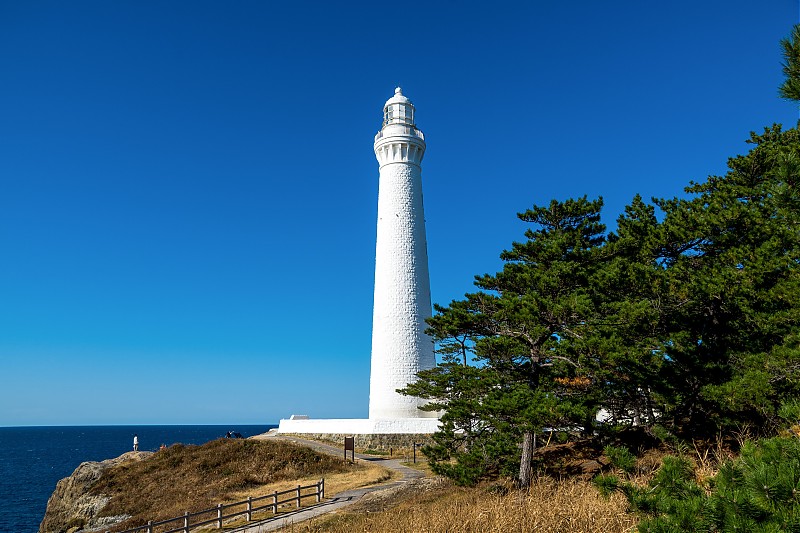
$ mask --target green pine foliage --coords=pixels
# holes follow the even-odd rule
[[[800,141],[797,130],[783,131],[775,125],[760,135],[751,134],[752,151],[729,161],[730,170],[724,177],[711,176],[705,183],[692,185],[686,189],[694,198],[657,202],[666,215],[659,229],[664,249],[659,256],[666,268],[669,336],[662,350],[669,363],[663,366],[659,392],[670,401],[671,424],[696,435],[705,428],[721,429],[745,422],[762,427],[776,424],[776,408],[786,399],[798,397],[800,381],[798,325],[800,321],[798,259],[800,255],[800,193],[798,189]]]
[[[632,473],[636,466],[636,456],[630,452],[627,448],[623,447],[609,445],[604,448],[604,455],[608,457],[613,467],[617,468],[627,473]]]
[[[665,457],[662,466],[646,487],[638,487],[612,476],[602,476],[594,482],[605,494],[617,489],[625,494],[633,510],[646,517],[639,525],[640,533],[731,533],[748,532],[753,533],[800,532],[800,439],[776,437],[748,443],[743,447],[739,458],[724,463],[716,476],[701,485],[695,479],[691,463],[687,459],[679,457]]]
[[[800,101],[800,25],[796,25],[793,29],[792,33],[790,37],[781,41],[784,57],[783,72],[786,77],[784,82],[779,88],[779,95],[784,98],[796,101]]]

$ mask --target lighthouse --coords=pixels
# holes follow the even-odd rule
[[[414,106],[399,87],[384,106],[382,127],[375,137],[374,151],[379,164],[378,210],[370,383],[369,419],[435,418],[437,414],[418,410],[422,400],[398,394],[396,390],[415,380],[417,372],[434,367],[433,341],[425,333],[425,320],[431,316],[431,301],[421,175],[421,165],[426,147],[423,133],[416,127]]]
[[[374,152],[379,164],[378,207],[369,404],[369,416],[365,419],[314,419],[307,415],[294,415],[281,421],[276,433],[313,435],[329,440],[337,440],[350,434],[355,438],[356,446],[375,449],[390,449],[397,446],[413,446],[423,438],[436,432],[440,425],[439,413],[422,411],[423,399],[399,395],[396,391],[415,381],[417,372],[436,366],[432,339],[425,334],[427,318],[431,316],[431,302],[425,224],[421,180],[421,164],[426,148],[424,135],[415,125],[415,107],[398,87],[384,106],[382,127],[375,137]]]

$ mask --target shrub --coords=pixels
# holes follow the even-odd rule
[[[717,475],[701,485],[695,479],[691,463],[683,457],[665,457],[662,466],[645,489],[609,476],[597,478],[596,484],[604,493],[617,489],[625,494],[632,508],[646,517],[638,526],[641,533],[747,532],[758,533],[800,532],[800,439],[778,437],[744,444],[739,458],[723,463]]]
[[[631,453],[627,448],[608,445],[604,449],[604,453],[609,459],[614,467],[618,468],[627,473],[631,473],[635,469],[636,463],[636,456]]]

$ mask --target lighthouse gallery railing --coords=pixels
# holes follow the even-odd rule
[[[408,135],[412,135],[418,137],[424,141],[424,136],[423,132],[415,128],[409,126],[399,125],[392,125],[392,130],[391,135],[403,134]],[[377,133],[375,137],[375,141],[379,140],[384,136],[382,130]],[[402,128],[403,132],[400,132],[395,128]]]

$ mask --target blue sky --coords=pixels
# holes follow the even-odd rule
[[[399,83],[417,107],[417,122],[428,142],[423,175],[433,301],[445,303],[472,289],[472,276],[500,268],[498,254],[526,229],[514,214],[535,204],[587,194],[606,198],[605,219],[610,225],[634,195],[667,197],[680,194],[686,183],[724,172],[727,158],[746,151],[749,132],[777,122],[794,127],[798,108],[776,97],[781,78],[779,41],[799,18],[797,1],[672,1],[431,3],[237,2],[23,2],[0,0],[0,425],[214,423],[273,423],[296,412],[319,417],[364,417],[367,413],[378,167],[371,148],[385,102]]]

